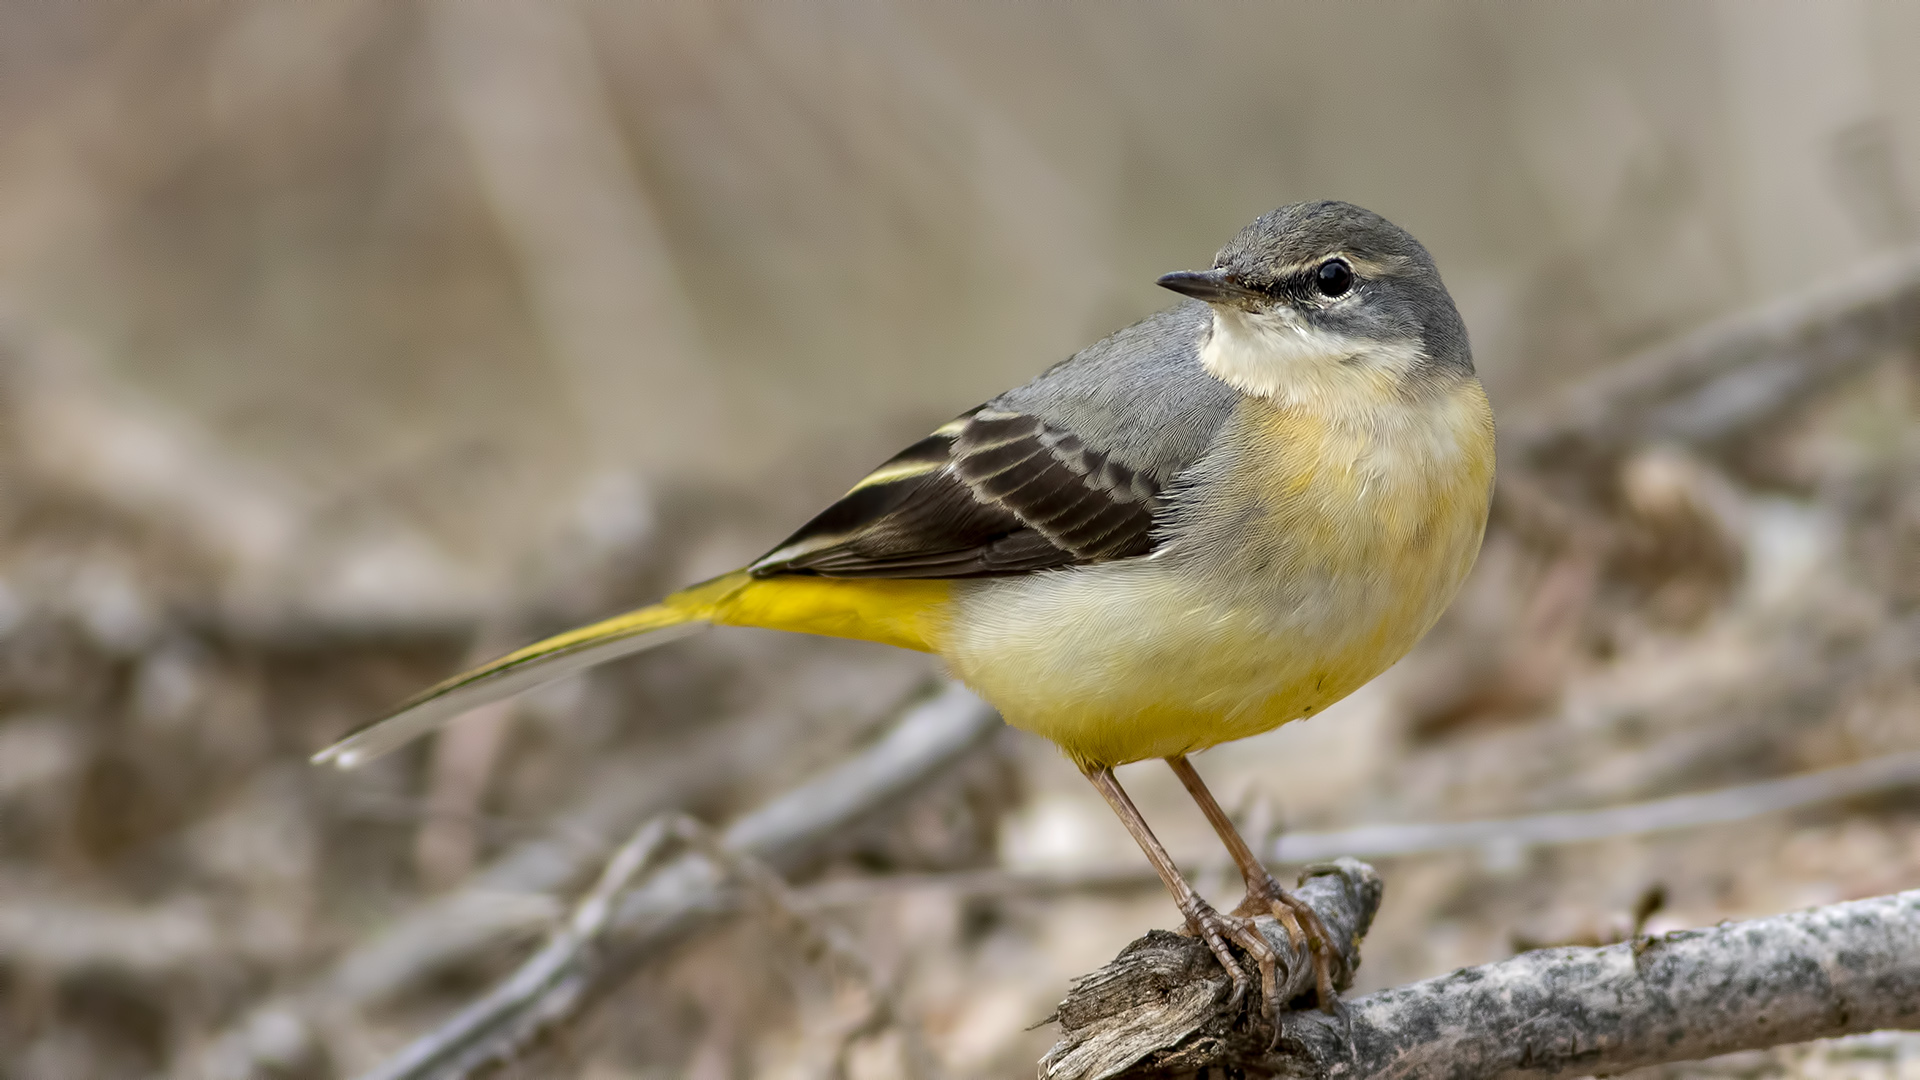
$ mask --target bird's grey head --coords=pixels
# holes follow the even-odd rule
[[[1161,286],[1208,303],[1215,312],[1214,340],[1204,358],[1217,375],[1244,386],[1303,378],[1327,364],[1358,371],[1390,369],[1402,378],[1473,373],[1465,328],[1428,252],[1413,236],[1375,213],[1341,201],[1294,203],[1261,216],[1227,243],[1208,270],[1173,273],[1159,278]]]

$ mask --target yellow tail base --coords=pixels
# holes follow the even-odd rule
[[[539,641],[433,686],[388,715],[356,731],[316,755],[313,760],[349,768],[383,754],[472,709],[618,657],[664,644],[706,623],[757,627],[878,642],[919,651],[936,651],[944,629],[949,583],[936,581],[858,581],[803,577],[752,578],[746,571],[736,571],[672,594],[662,602]]]

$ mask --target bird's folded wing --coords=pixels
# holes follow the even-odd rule
[[[889,460],[749,570],[757,576],[802,573],[839,577],[949,578],[1003,575],[1146,554],[1152,547],[1157,487],[1149,478],[1113,460],[1072,433],[1030,415],[987,406],[964,415]]]

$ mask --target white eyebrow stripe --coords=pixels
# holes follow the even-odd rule
[[[1287,264],[1272,271],[1277,279],[1284,279],[1307,274],[1330,259],[1338,258],[1346,261],[1355,272],[1366,277],[1395,276],[1412,261],[1406,256],[1394,255],[1375,258],[1360,256],[1344,250],[1335,250],[1315,257],[1309,260]]]

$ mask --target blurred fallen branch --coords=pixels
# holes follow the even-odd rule
[[[1338,830],[1287,832],[1276,841],[1269,857],[1280,864],[1310,864],[1344,855],[1360,858],[1383,858],[1459,850],[1479,850],[1500,863],[1529,848],[1578,843],[1748,820],[1754,817],[1920,788],[1920,751],[1886,755],[1835,768],[1710,791],[1597,809],[1461,822],[1370,825]],[[1159,880],[1146,865],[1123,864],[1040,872],[997,870],[858,878],[827,882],[796,891],[796,902],[811,908],[846,906],[918,889],[934,889],[965,897],[1037,895],[1159,885]],[[1201,859],[1182,862],[1203,867]]]
[[[669,758],[644,761],[614,760],[579,784],[586,794],[578,806],[486,867],[459,890],[416,906],[352,947],[308,983],[260,1003],[207,1048],[193,1074],[230,1080],[259,1077],[323,1055],[348,1056],[364,1044],[356,1014],[409,986],[491,949],[537,936],[565,912],[553,897],[603,865],[610,853],[607,837],[627,834],[641,821],[692,800],[754,759],[752,728],[760,719],[751,714],[732,722],[707,725]],[[840,831],[835,815],[858,821],[890,806],[893,795],[914,788],[953,764],[999,726],[994,713],[962,690],[953,688],[908,712],[887,737],[834,772],[736,823],[725,835],[739,835],[759,858],[789,873],[824,852]],[[701,913],[737,909],[742,899],[736,890],[704,899]],[[680,862],[663,870],[661,877],[685,884]],[[657,879],[646,895],[659,895]]]
[[[1365,826],[1318,833],[1288,833],[1275,843],[1271,858],[1281,862],[1303,863],[1349,853],[1366,857],[1387,857],[1445,850],[1477,849],[1499,855],[1532,847],[1575,843],[1745,820],[1762,814],[1780,812],[1920,786],[1920,751],[1883,756],[1836,768],[1711,791],[1587,811],[1556,812],[1513,818],[1451,823],[1425,823]]]
[[[369,1080],[418,1080],[463,1076],[518,1049],[619,980],[654,949],[686,939],[703,921],[734,906],[738,874],[696,851],[677,858],[635,885],[635,880],[666,839],[677,835],[669,817],[650,823],[616,853],[595,888],[550,943],[489,994],[367,1075]],[[976,747],[999,726],[997,714],[956,684],[909,713],[886,738],[862,754],[742,819],[722,833],[717,846],[731,855],[787,873],[822,853],[844,829],[889,807]]]
[[[1350,1000],[1341,1018],[1306,1010],[1286,1015],[1276,1044],[1260,1019],[1214,1016],[1161,1023],[1161,1017],[1189,1014],[1198,986],[1225,982],[1215,965],[1209,982],[1205,945],[1168,934],[1142,938],[1105,969],[1078,984],[1058,1014],[1067,1036],[1042,1063],[1042,1078],[1068,1080],[1204,1074],[1335,1078],[1386,1077],[1402,1080],[1585,1076],[1860,1032],[1920,1027],[1920,890],[1756,920],[1643,938],[1604,948],[1551,948]],[[1142,1048],[1125,1033],[1136,1026],[1157,1023],[1162,1041]],[[1125,1051],[1095,1056],[1088,1046],[1123,1046]]]
[[[8,881],[0,884],[0,962],[9,968],[67,976],[108,971],[147,976],[167,974],[189,967],[229,961],[247,945],[231,927],[223,927],[208,906],[184,898],[138,906],[90,902],[70,892]]]
[[[466,1075],[498,1052],[510,1052],[524,1037],[522,1028],[533,1029],[568,1012],[579,997],[579,982],[570,976],[590,962],[589,954],[607,931],[618,901],[636,877],[652,867],[660,851],[678,835],[679,816],[664,816],[651,820],[610,858],[598,882],[541,950],[487,996],[461,1012],[439,1031],[418,1041],[369,1076],[386,1078]],[[472,1038],[476,1028],[501,1029],[502,1048]]]
[[[896,1020],[893,1001],[854,942],[840,928],[804,917],[783,879],[762,862],[733,849],[698,822],[677,812],[648,820],[608,862],[598,882],[539,951],[485,997],[369,1074],[364,1080],[419,1080],[470,1075],[489,1063],[509,1057],[547,1027],[561,1023],[579,1007],[592,969],[605,962],[602,950],[624,897],[660,865],[660,856],[675,843],[696,854],[722,873],[727,886],[754,894],[777,913],[789,917],[814,952],[829,957],[855,974],[868,999],[868,1009],[842,1038],[841,1058],[854,1038],[880,1030]]]
[[[539,938],[566,909],[555,897],[583,887],[597,873],[620,838],[657,813],[705,800],[743,776],[760,774],[786,744],[767,737],[768,715],[752,711],[705,722],[650,755],[609,757],[576,780],[580,796],[570,808],[542,822],[489,819],[484,823],[504,834],[535,833],[517,842],[453,891],[406,908],[335,957],[328,968],[259,1004],[210,1043],[192,1073],[239,1080],[316,1058],[364,1060],[361,1015],[375,1005],[492,950]],[[342,790],[338,808],[358,817],[417,821],[431,809],[417,799],[392,799],[350,784]]]
[[[1920,339],[1920,256],[1909,254],[1827,287],[1752,307],[1630,357],[1573,386],[1543,408],[1502,428],[1502,452],[1509,460],[1530,465],[1561,465],[1608,458],[1633,445],[1664,441],[1703,444],[1721,441],[1768,419],[1815,390],[1869,364],[1894,349],[1911,349]]]

